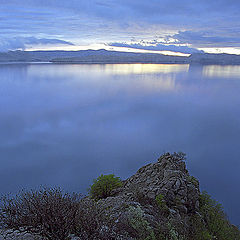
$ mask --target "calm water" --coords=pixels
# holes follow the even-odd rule
[[[200,66],[178,65],[136,64],[96,65],[14,64],[1,64],[0,69],[0,152],[1,156],[0,181],[0,193],[15,192],[23,188],[31,188],[41,185],[58,185],[67,190],[85,192],[92,180],[102,173],[113,173],[124,178],[133,174],[144,164],[155,161],[164,151],[185,151],[188,156],[187,164],[191,174],[199,178],[202,187],[222,203],[230,218],[236,224],[240,224],[240,210],[239,206],[240,190],[240,66]]]

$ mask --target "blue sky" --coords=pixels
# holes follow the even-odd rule
[[[196,1],[190,0],[100,0],[90,0],[86,1],[78,0],[70,0],[66,1],[58,0],[0,0],[0,51],[4,51],[18,49],[28,50],[45,49],[57,49],[74,50],[91,48],[122,49],[126,50],[132,48],[151,51],[171,51],[185,53],[202,52],[200,51],[213,52],[240,53],[240,0],[219,0],[215,1],[203,0]]]

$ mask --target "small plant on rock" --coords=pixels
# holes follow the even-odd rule
[[[156,238],[154,232],[150,226],[149,222],[144,218],[144,211],[139,207],[141,206],[133,207],[135,206],[130,206],[129,209],[129,222],[130,226],[134,229],[135,234],[134,238],[135,237],[140,240],[156,240]]]
[[[199,181],[197,180],[198,179],[193,176],[188,176],[187,180],[193,184],[194,186],[198,188],[199,186]]]
[[[169,240],[167,239],[172,240],[184,240],[183,235],[182,237],[171,223],[170,220],[167,225],[168,227],[169,232],[168,234],[169,236],[165,239]]]
[[[164,212],[168,213],[169,211],[169,210],[166,203],[164,199],[164,196],[162,194],[158,194],[156,197],[156,199],[155,199],[159,209]]]
[[[175,152],[172,154],[172,158],[177,161],[186,161],[186,154],[183,152]]]
[[[171,159],[175,161],[185,161],[186,159],[186,154],[182,152],[175,152],[173,153],[167,152],[163,154],[159,157],[158,161],[160,162],[164,159]]]
[[[96,200],[103,199],[108,197],[111,196],[113,190],[122,186],[122,183],[119,177],[117,177],[113,174],[105,175],[101,174],[98,178],[93,180],[93,184],[91,185],[89,190],[91,198],[95,199]]]
[[[200,203],[199,211],[203,219],[206,224],[208,232],[217,239],[222,240],[231,240],[240,239],[240,235],[238,230],[237,232],[235,226],[231,225],[228,220],[227,217],[224,212],[223,209],[222,205],[217,202],[216,200],[212,199],[210,195],[206,192],[202,192],[200,195],[199,199]]]

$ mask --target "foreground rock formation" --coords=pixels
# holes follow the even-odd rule
[[[126,236],[125,230],[131,221],[131,218],[138,218],[138,222],[144,222],[146,226],[140,226],[144,229],[132,226],[136,231],[134,237],[138,237],[139,233],[144,239],[147,238],[151,239],[151,233],[152,229],[159,230],[159,232],[169,231],[163,228],[170,228],[176,236],[188,236],[190,231],[190,220],[191,216],[197,213],[199,209],[199,184],[197,180],[189,175],[189,174],[184,161],[184,155],[174,154],[172,155],[168,153],[158,159],[158,162],[149,164],[139,169],[136,174],[135,174],[125,181],[123,187],[114,191],[114,196],[102,200],[103,206],[112,207],[111,214],[114,214],[116,224],[115,228]],[[125,239],[130,239],[126,237]]]
[[[111,226],[102,226],[102,229],[109,229],[112,234],[112,239],[146,239],[153,240],[157,239],[162,240],[166,239],[179,240],[205,240],[217,239],[222,240],[240,240],[240,232],[238,228],[230,224],[223,213],[219,204],[209,198],[211,196],[200,193],[198,180],[189,174],[185,164],[185,156],[182,152],[173,154],[167,153],[160,157],[156,163],[149,164],[141,168],[132,176],[123,182],[123,186],[113,191],[112,196],[99,201],[99,205],[106,211],[112,222]],[[108,238],[110,239],[110,233]]]
[[[77,223],[74,227],[74,235],[68,237],[71,239],[85,240],[90,239],[108,239],[131,240],[135,239],[146,240],[208,240],[214,239],[223,240],[240,240],[240,232],[238,228],[230,224],[226,218],[219,204],[210,199],[210,195],[201,194],[199,188],[199,182],[194,177],[190,176],[185,164],[185,155],[181,153],[166,153],[160,157],[156,163],[149,164],[141,168],[132,176],[123,182],[122,187],[115,189],[111,192],[111,196],[96,202],[89,197],[86,197],[81,200],[79,211],[76,218]],[[15,232],[6,239],[18,239],[25,240],[44,239],[27,235],[22,235]]]

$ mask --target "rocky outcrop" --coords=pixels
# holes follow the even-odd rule
[[[186,168],[185,163],[182,158],[179,158],[179,155],[175,156],[168,153],[159,158],[157,163],[153,163],[145,166],[138,170],[136,174],[129,178],[124,185],[124,192],[132,193],[137,190],[143,194],[150,199],[155,200],[159,194],[163,195],[166,202],[169,207],[180,207],[185,213],[194,212],[198,210],[199,204],[198,198],[199,194],[199,186],[192,183],[191,178]]]
[[[209,195],[200,193],[198,180],[189,174],[185,162],[185,155],[182,153],[166,153],[161,156],[157,162],[149,164],[141,168],[132,176],[124,181],[121,187],[111,191],[111,196],[97,201],[93,200],[88,197],[79,200],[75,216],[76,221],[73,230],[69,233],[75,233],[67,238],[73,240],[131,240],[135,239],[144,240],[208,240],[212,239],[227,240],[240,240],[240,232],[238,228],[230,224],[220,206],[217,202],[211,199]],[[31,234],[23,235],[16,231],[8,235],[6,239],[39,240],[44,240],[40,237],[35,239]]]
[[[151,231],[147,232],[146,229],[158,230],[162,228],[170,228],[177,234],[184,236],[188,235],[190,230],[190,220],[191,216],[197,213],[199,208],[199,185],[197,180],[189,175],[188,171],[185,164],[184,154],[178,153],[171,154],[167,153],[158,159],[156,163],[149,164],[139,169],[136,174],[124,181],[123,187],[115,190],[112,197],[101,200],[102,207],[108,209],[108,213],[114,220],[115,224],[113,230],[124,237],[120,239],[129,239],[139,236],[145,227],[145,238],[151,236]],[[145,225],[138,229],[138,228],[144,221]],[[165,231],[162,229],[161,232]]]

